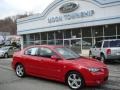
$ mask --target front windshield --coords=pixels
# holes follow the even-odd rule
[[[75,59],[80,57],[81,56],[75,53],[75,52],[70,49],[62,47],[63,48],[56,48],[56,51],[66,59]]]
[[[8,47],[1,47],[0,50],[4,50],[2,51],[7,50],[10,48]]]

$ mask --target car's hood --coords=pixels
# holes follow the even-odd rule
[[[81,57],[81,58],[74,60],[72,60],[72,64],[73,63],[78,66],[89,67],[102,68],[106,68],[107,66],[103,63],[97,60],[89,58]]]

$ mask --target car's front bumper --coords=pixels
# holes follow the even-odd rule
[[[106,69],[104,68],[102,72],[93,73],[89,73],[85,79],[85,82],[86,86],[97,86],[103,84],[108,80],[108,76],[109,74],[108,69]]]

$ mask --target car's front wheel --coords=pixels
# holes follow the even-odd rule
[[[70,72],[67,77],[66,82],[68,85],[72,90],[78,90],[84,86],[84,81],[80,74],[77,72]]]
[[[15,72],[16,70],[16,75],[19,77],[24,77],[25,75],[25,70],[23,65],[21,64],[17,64],[16,67]]]

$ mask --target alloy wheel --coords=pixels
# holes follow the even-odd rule
[[[72,73],[68,75],[68,77],[67,82],[70,88],[74,90],[77,90],[83,86],[83,80],[79,74],[77,73]]]
[[[23,65],[22,64],[18,64],[16,67],[16,73],[18,77],[23,77],[25,74],[24,70],[25,72]]]

